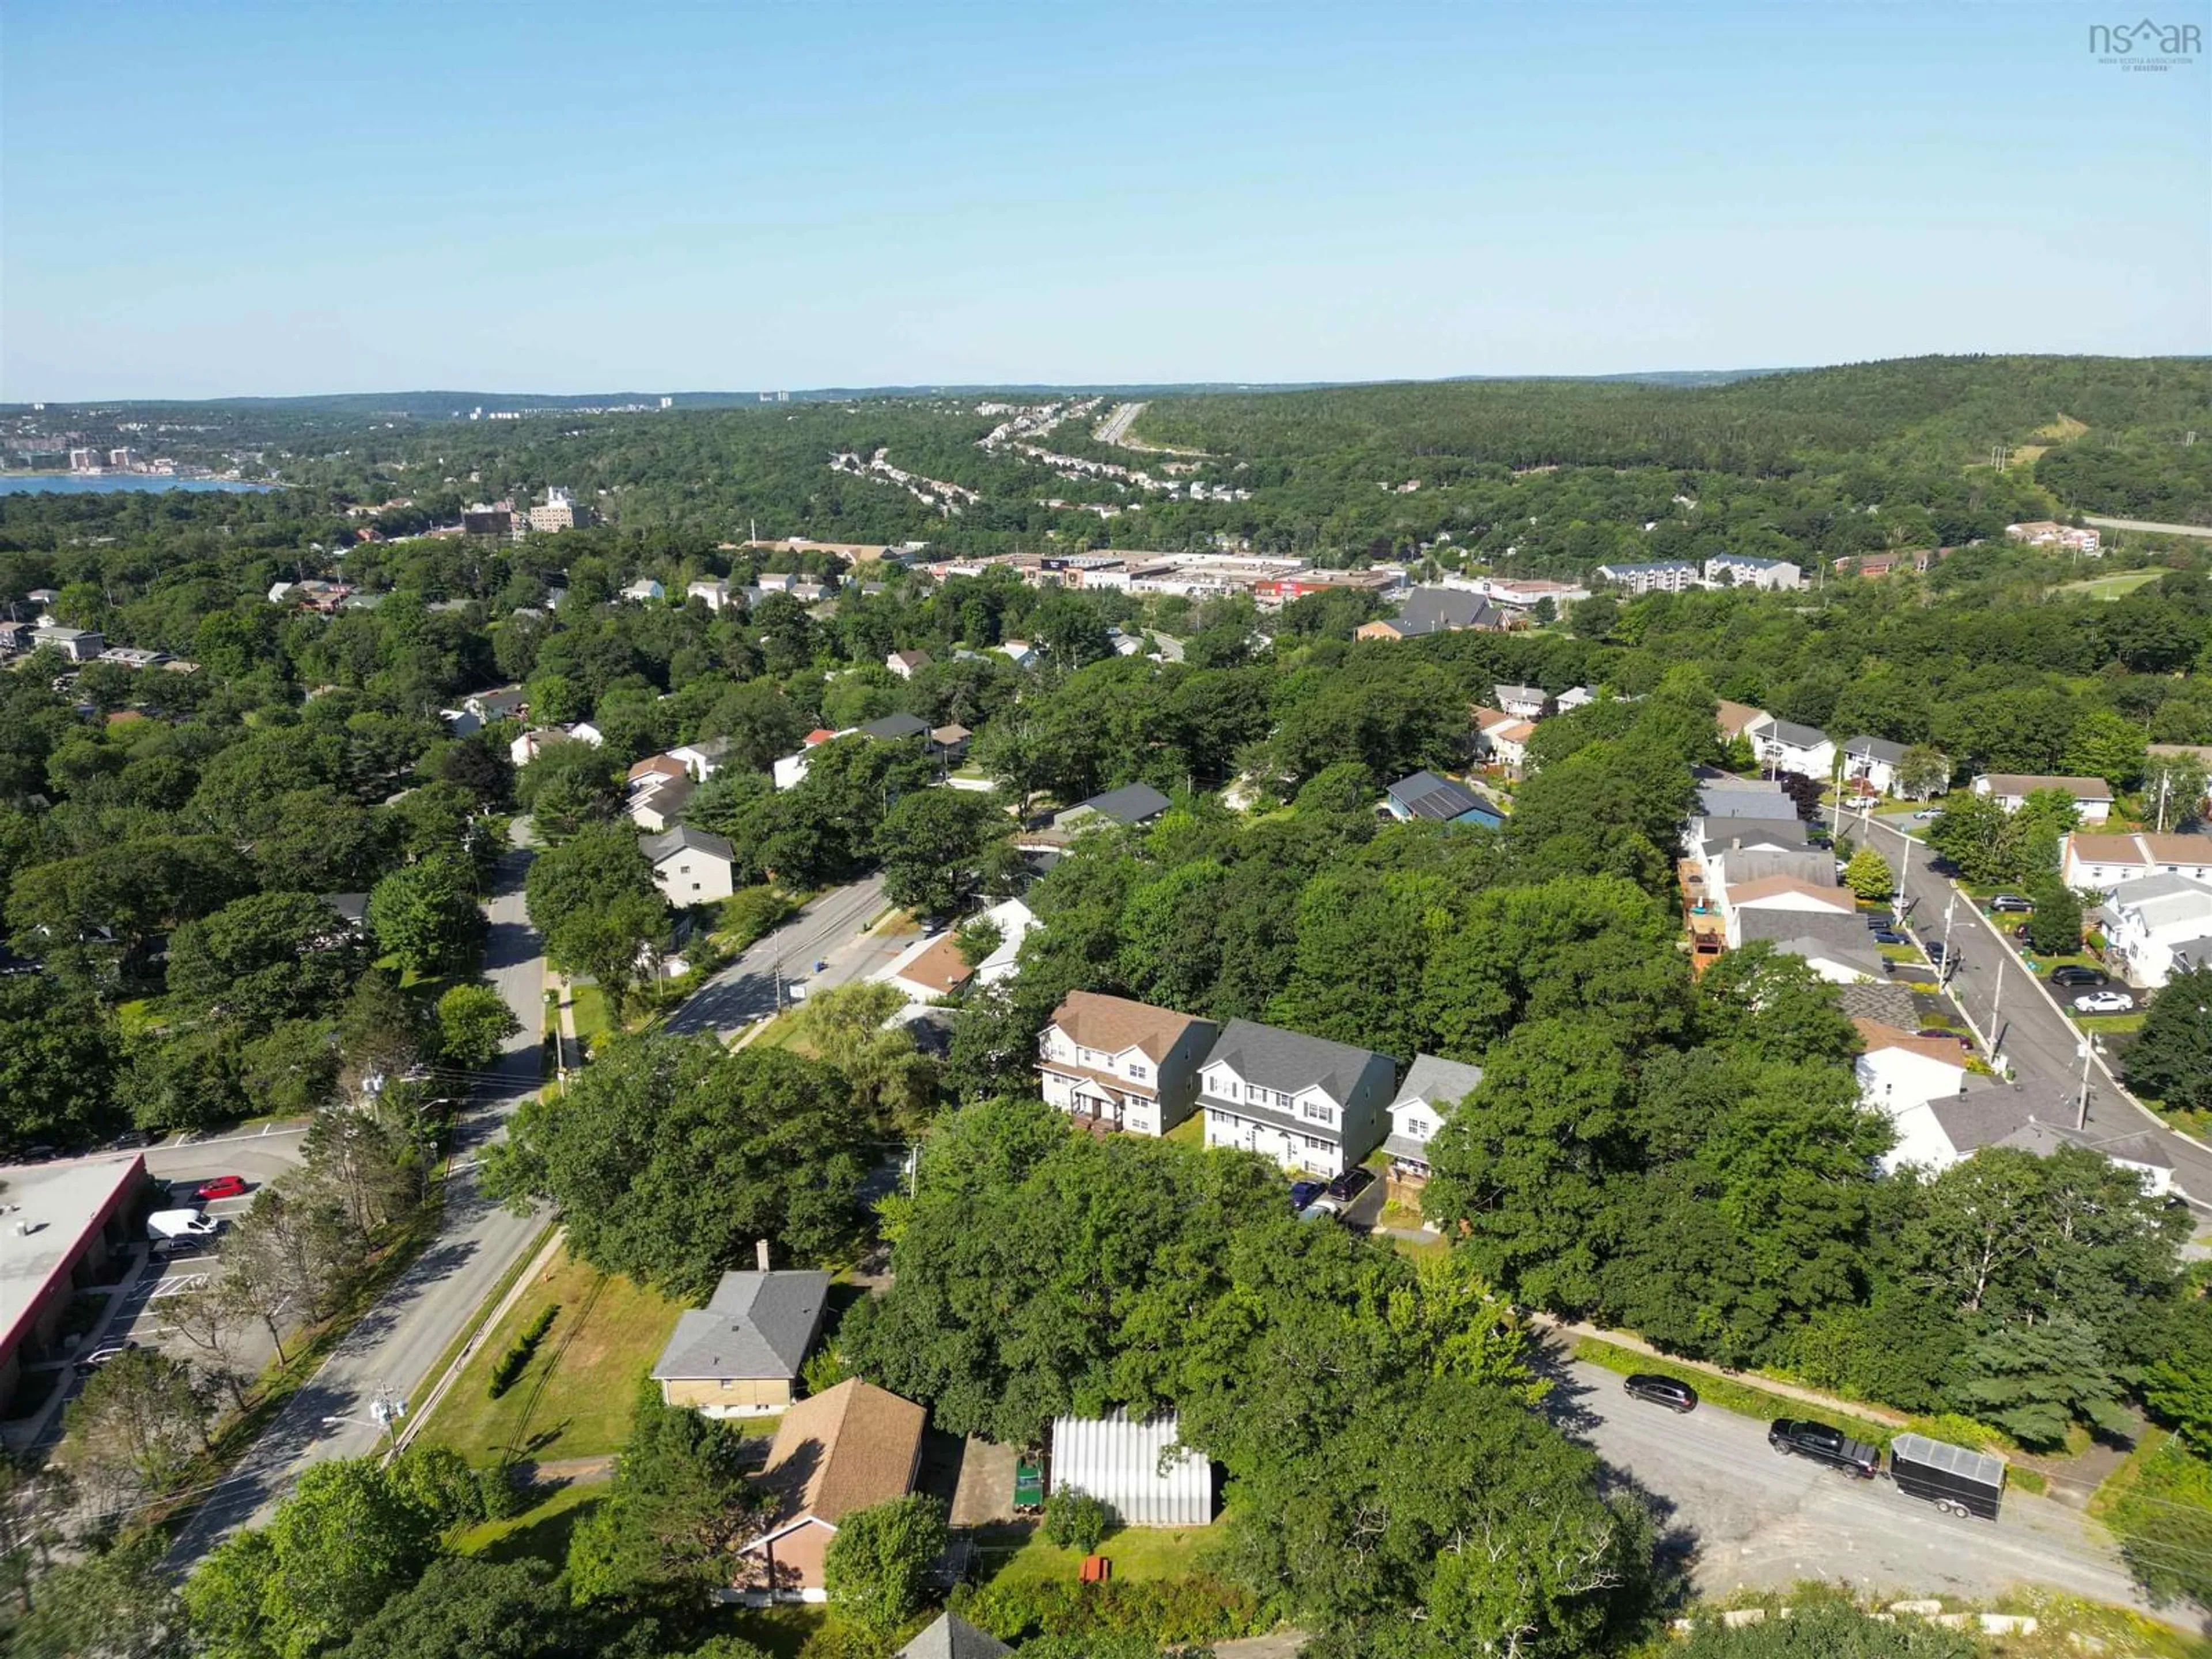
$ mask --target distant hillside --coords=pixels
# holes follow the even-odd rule
[[[1902,447],[1925,459],[1963,465],[1999,444],[2019,446],[2067,421],[2087,426],[2079,443],[2179,442],[2191,428],[2212,435],[2212,362],[2199,359],[1990,356],[1927,358],[1743,375],[1717,384],[1655,383],[1652,379],[1473,380],[1161,399],[1146,410],[1138,431],[1147,441],[1270,459],[1358,457],[1361,466],[1408,467],[1439,454],[1520,468],[1558,465],[1644,465],[1756,471],[1790,468],[1810,457],[1881,453]]]

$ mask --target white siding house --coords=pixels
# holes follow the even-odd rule
[[[1214,1023],[1129,1000],[1088,992],[1074,992],[1063,1001],[1039,1036],[1038,1075],[1043,1098],[1060,1110],[1095,1127],[1153,1136],[1163,1134],[1188,1116],[1198,1098],[1198,1068],[1220,1031]]]
[[[1383,1139],[1395,1073],[1392,1060],[1380,1054],[1241,1019],[1229,1022],[1200,1070],[1200,1094],[1206,1117],[1206,1145],[1255,1150],[1284,1165],[1334,1177],[1357,1164]]]

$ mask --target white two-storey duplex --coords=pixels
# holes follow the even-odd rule
[[[1387,1055],[1241,1019],[1229,1022],[1200,1069],[1200,1101],[1206,1112],[1205,1144],[1255,1150],[1285,1165],[1333,1176],[1355,1166],[1382,1141],[1389,1126],[1388,1107],[1395,1079],[1395,1065]]]
[[[1089,992],[1073,992],[1062,1002],[1039,1037],[1038,1070],[1042,1096],[1049,1103],[1089,1126],[1154,1136],[1161,1135],[1188,1116],[1197,1100],[1199,1066],[1219,1032],[1216,1024],[1133,1000]]]

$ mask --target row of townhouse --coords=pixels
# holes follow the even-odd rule
[[[1164,1134],[1196,1112],[1203,1114],[1205,1145],[1255,1151],[1285,1167],[1332,1177],[1354,1168],[1386,1141],[1395,1164],[1418,1178],[1427,1175],[1425,1149],[1444,1114],[1480,1081],[1480,1068],[1419,1055],[1400,1088],[1395,1061],[1374,1051],[1238,1018],[1223,1024],[1132,1000],[1078,991],[1063,1000],[1039,1036],[1037,1070],[1043,1099],[1089,1127],[1156,1136]]]
[[[1948,781],[1916,790],[1908,790],[1900,776],[1907,745],[1868,734],[1856,735],[1838,748],[1831,736],[1818,727],[1783,720],[1763,709],[1722,699],[1718,705],[1718,720],[1724,738],[1743,737],[1763,769],[1827,781],[1840,778],[1847,793],[1916,798],[1942,792]]]
[[[1742,586],[1779,591],[1796,590],[1804,586],[1802,568],[1790,561],[1736,554],[1723,554],[1707,558],[1702,566],[1686,559],[1608,562],[1597,566],[1595,574],[1632,595],[1702,588]]]
[[[1693,942],[1702,950],[1735,949],[1760,938],[1775,942],[1810,938],[1826,940],[1831,951],[1850,951],[1835,962],[1850,966],[1850,979],[1880,973],[1878,956],[1867,952],[1852,895],[1838,885],[1833,850],[1815,845],[1791,795],[1774,784],[1714,775],[1701,783],[1686,833],[1679,870],[1689,908]],[[1856,939],[1836,937],[1838,919],[1861,934]]]

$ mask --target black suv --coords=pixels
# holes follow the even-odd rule
[[[1633,1374],[1626,1378],[1625,1390],[1630,1396],[1686,1413],[1696,1408],[1698,1396],[1690,1385],[1674,1377],[1649,1374]]]
[[[2048,976],[2053,985],[2069,988],[2102,987],[2109,983],[2109,976],[2100,969],[2081,965],[2063,965],[2053,969]]]
[[[1874,1446],[1851,1438],[1829,1425],[1808,1419],[1776,1419],[1769,1425],[1769,1445],[1783,1454],[1804,1456],[1864,1479],[1874,1477],[1880,1464],[1880,1451]]]
[[[1342,1202],[1347,1202],[1355,1198],[1374,1182],[1373,1172],[1361,1166],[1355,1165],[1328,1182],[1326,1190],[1327,1196]]]

